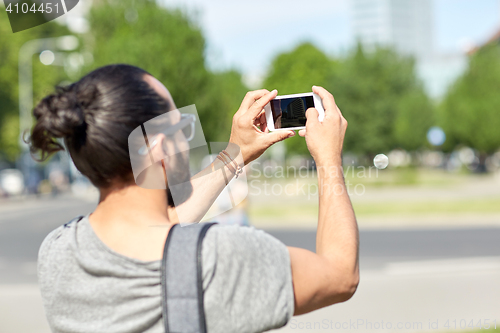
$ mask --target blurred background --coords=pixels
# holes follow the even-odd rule
[[[293,319],[282,331],[320,332],[338,330],[375,331],[409,331],[500,330],[500,98],[500,0],[382,0],[238,1],[164,0],[81,0],[74,9],[54,21],[13,35],[6,14],[0,14],[0,332],[48,332],[36,281],[36,260],[38,247],[48,232],[78,215],[90,212],[97,205],[98,193],[76,169],[67,154],[61,152],[41,164],[31,158],[21,134],[32,125],[31,108],[57,86],[74,82],[94,68],[113,63],[129,63],[145,69],[165,84],[179,107],[196,104],[207,142],[228,141],[232,117],[248,89],[277,89],[280,95],[311,91],[311,85],[320,85],[331,91],[349,124],[344,147],[344,174],[360,227],[361,283],[353,300]],[[266,230],[287,244],[315,250],[315,229],[317,221],[317,192],[315,166],[303,139],[298,136],[277,144],[246,169],[248,184],[246,200],[218,219],[221,223],[251,225]]]

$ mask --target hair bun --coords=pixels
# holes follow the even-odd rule
[[[80,146],[85,143],[87,125],[85,121],[85,116],[83,108],[79,102],[77,96],[74,91],[74,84],[67,87],[58,87],[56,93],[46,97],[34,108],[33,113],[37,121],[32,130],[29,140],[31,153],[34,154],[40,150],[41,154],[40,160],[45,160],[47,156],[57,151],[63,150],[63,147],[55,138],[63,138],[75,142]]]
[[[85,118],[84,111],[73,89],[73,85],[68,87],[58,87],[56,94],[49,95],[40,102],[34,110],[34,115],[37,120],[39,125],[54,138],[68,138],[72,137],[76,130],[85,126]]]

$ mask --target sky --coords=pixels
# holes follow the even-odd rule
[[[167,6],[180,7],[195,15],[204,32],[207,42],[207,63],[213,70],[233,68],[242,71],[249,83],[264,75],[273,57],[282,52],[290,50],[302,41],[311,41],[321,49],[331,55],[340,55],[348,50],[353,44],[355,40],[351,30],[349,0],[288,0],[284,1],[260,0],[247,1],[209,0],[162,0]],[[481,44],[500,29],[500,0],[432,0],[434,25],[434,48],[439,53],[458,53],[473,45]]]

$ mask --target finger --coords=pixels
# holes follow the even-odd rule
[[[262,126],[266,125],[265,124],[265,111],[262,111],[260,115],[256,118],[253,120],[253,124],[261,130],[262,130]]]
[[[256,119],[259,119],[260,123],[263,123],[266,119],[266,115],[264,110],[263,109],[259,115],[258,115]]]
[[[322,87],[317,86],[313,86],[312,88],[313,92],[320,96],[321,99],[325,110],[325,116],[327,112],[333,112],[338,110],[335,100],[332,94]]]
[[[254,119],[253,120],[254,125],[259,126],[261,123],[261,115],[260,115]]]
[[[319,125],[318,115],[319,117],[319,112],[314,108],[308,108],[306,111],[306,120],[307,118],[306,125],[306,129],[309,128],[317,126],[318,123]]]
[[[292,137],[295,135],[295,131],[275,131],[269,133],[264,136],[265,138],[267,147],[268,147],[275,143],[283,140],[287,138]]]
[[[277,96],[277,91],[276,89],[264,95],[257,100],[255,102],[249,109],[248,112],[252,117],[257,117],[262,111],[266,105],[267,104],[273,99]]]
[[[262,90],[249,91],[245,96],[241,104],[240,109],[244,111],[243,113],[254,104],[254,102],[269,92],[267,89],[260,89]]]
[[[265,114],[265,112],[263,112],[260,117],[260,124],[261,124],[260,128],[262,132],[265,132],[267,128],[267,120]]]
[[[300,135],[298,136],[305,137],[306,135],[306,129],[303,129],[299,130],[298,134]]]

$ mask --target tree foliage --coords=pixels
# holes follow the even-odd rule
[[[418,149],[426,144],[426,132],[434,124],[434,112],[432,103],[426,95],[420,82],[416,76],[413,59],[401,56],[391,49],[379,48],[372,52],[366,52],[359,44],[353,51],[342,63],[336,77],[334,77],[329,87],[336,97],[337,103],[350,124],[346,135],[345,144],[346,149],[354,152],[372,155],[396,148],[411,150]]]
[[[19,145],[19,104],[18,100],[19,96],[18,63],[19,51],[22,45],[30,40],[42,38],[56,37],[69,34],[67,29],[54,22],[50,22],[40,26],[16,33],[12,33],[9,23],[7,15],[1,14],[0,19],[0,130],[0,156],[8,160],[13,161],[17,158],[20,150]],[[38,58],[35,54],[32,59],[33,69],[33,82],[34,104],[53,89],[54,85],[67,78],[62,68],[63,67],[49,66],[42,65]]]
[[[412,150],[418,149],[426,144],[426,132],[434,124],[434,112],[432,103],[426,95],[415,73],[413,60],[399,55],[390,49],[377,49],[373,52],[367,52],[359,45],[343,59],[333,60],[311,44],[305,43],[290,52],[278,55],[273,62],[268,76],[265,81],[267,89],[278,88],[280,94],[297,93],[311,91],[311,85],[322,85],[334,95],[337,103],[350,124],[345,139],[345,149],[353,152],[371,155],[397,148]],[[286,141],[293,153],[307,153],[303,138],[297,137]]]
[[[464,144],[487,154],[495,152],[500,146],[500,95],[498,91],[500,84],[500,44],[490,44],[478,50],[469,60],[469,68],[456,82],[447,95],[440,108],[440,122],[446,133],[449,141],[448,148],[452,149],[454,144]]]
[[[264,82],[264,86],[268,89],[278,89],[280,95],[291,94],[310,91],[313,85],[326,85],[336,66],[336,62],[331,59],[314,45],[308,42],[298,45],[298,46],[289,52],[283,53],[275,57],[271,64],[270,70]]]
[[[314,45],[308,42],[299,45],[289,52],[283,53],[275,57],[271,64],[270,70],[264,82],[264,87],[270,90],[277,88],[279,95],[293,94],[307,92],[312,92],[312,85],[326,86],[334,72],[337,65],[336,61],[332,60]],[[285,141],[288,151],[297,154],[309,154],[303,137],[296,136]]]
[[[205,40],[201,30],[186,13],[178,10],[160,7],[156,1],[149,0],[141,1],[122,0],[118,1],[105,1],[93,7],[90,14],[90,35],[94,38],[91,47],[94,58],[93,68],[114,63],[126,63],[143,68],[160,80],[170,91],[177,107],[195,104],[197,108],[207,141],[220,141],[229,139],[231,117],[236,111],[246,91],[239,74],[235,71],[213,73],[206,68],[205,59]]]
[[[214,73],[206,68],[205,59],[205,40],[201,30],[187,14],[179,10],[162,8],[154,0],[136,1],[130,0],[110,1],[103,0],[95,3],[89,15],[90,31],[81,37],[84,42],[83,50],[91,53],[94,61],[79,72],[84,74],[98,67],[114,63],[127,63],[143,68],[162,81],[170,91],[178,107],[196,104],[204,130],[207,141],[225,141],[229,139],[231,120],[247,90],[242,83],[240,74],[233,70]],[[54,21],[16,34],[12,34],[6,15],[0,15],[0,105],[0,154],[6,155],[13,161],[19,155],[18,140],[19,136],[18,77],[18,67],[17,62],[19,49],[26,41],[37,38],[54,37],[68,34],[67,29]],[[34,55],[34,103],[52,91],[55,86],[64,80],[68,83],[68,78],[61,67],[42,65]],[[70,80],[75,80],[79,77],[71,77]]]

